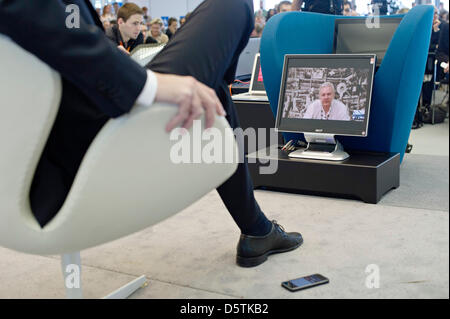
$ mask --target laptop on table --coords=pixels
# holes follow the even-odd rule
[[[261,67],[260,55],[259,53],[255,56],[254,60],[251,79],[249,90],[249,92],[235,95],[231,96],[233,100],[237,100],[260,101],[268,101],[268,99],[264,85]]]

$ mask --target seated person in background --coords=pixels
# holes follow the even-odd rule
[[[267,12],[266,18],[266,22],[267,21],[272,17],[277,14],[277,12],[275,8],[271,9]]]
[[[346,16],[358,16],[358,14],[357,12],[353,10],[351,2],[345,1],[343,5],[343,15]]]
[[[292,3],[289,1],[282,1],[278,4],[278,8],[277,12],[279,13],[288,12],[292,10]]]
[[[432,32],[430,43],[429,52],[435,52],[436,49],[439,41],[440,33],[440,27],[441,21],[439,20],[439,16],[437,8],[435,7],[434,15],[433,19]]]
[[[147,38],[148,34],[148,29],[147,25],[143,24],[141,26],[141,32],[143,36],[143,41],[145,42]]]
[[[443,62],[447,63],[447,67],[443,70],[446,75],[448,75],[449,71],[449,65],[448,67],[449,61],[449,23],[442,23],[441,28],[439,41],[438,48],[436,52],[436,57],[438,61],[439,67],[442,62]]]
[[[445,12],[441,12],[439,16],[439,20],[443,22],[447,22],[448,24],[449,20],[449,14],[446,10]]]
[[[112,13],[112,6],[109,4],[104,6],[102,14],[100,17],[100,19],[102,23],[105,21],[110,21],[116,19],[116,15]]]
[[[439,40],[440,36],[440,24],[438,12],[437,8],[435,7],[434,15],[433,19],[431,39],[430,40],[429,53],[426,66],[425,73],[428,77],[424,82],[422,88],[422,106],[430,106],[432,103],[432,98],[434,82],[434,68],[435,54],[438,47]],[[437,70],[436,79],[438,81],[440,77],[440,71],[438,66]]]
[[[114,10],[114,14],[117,16],[120,9],[120,6],[118,2],[114,2],[113,4],[112,2],[113,10]]]
[[[167,35],[163,33],[161,29],[162,29],[163,23],[161,19],[157,18],[156,18],[151,21],[150,25],[150,31],[147,38],[146,43],[145,41],[146,44],[151,43],[158,43],[163,44],[167,43],[169,39]]]
[[[143,20],[145,20],[142,22],[146,23],[151,20],[151,18],[148,14],[148,8],[144,6],[143,8],[142,6],[142,10],[144,14],[143,16]]]
[[[308,119],[339,120],[349,121],[350,118],[347,106],[341,102],[335,99],[335,91],[334,86],[331,82],[326,82],[321,85],[319,91],[319,100],[314,101],[308,106],[303,118]]]
[[[187,20],[191,14],[191,12],[188,12],[185,17],[181,18],[180,21],[180,26],[184,25]]]
[[[112,26],[110,22],[111,21],[105,20],[101,23],[103,24],[103,28],[106,30],[112,27]]]
[[[135,47],[139,45],[144,43],[144,38],[141,32],[141,25],[143,18],[143,11],[136,4],[132,3],[125,3],[118,11],[117,26],[114,26],[106,30],[106,36],[111,40],[117,45],[119,49],[127,53],[131,52]]]
[[[166,34],[169,40],[170,40],[178,28],[178,21],[176,18],[172,17],[168,19],[168,29],[166,30]]]
[[[259,23],[256,23],[253,31],[250,37],[255,38],[259,38],[263,35],[262,34],[264,28],[264,25]]]

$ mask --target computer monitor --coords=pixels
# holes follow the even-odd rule
[[[252,68],[255,55],[259,53],[260,47],[260,38],[250,38],[248,43],[240,55],[239,58],[235,75],[236,79],[242,80],[246,79],[250,79],[252,72]]]
[[[289,156],[335,160],[342,160],[348,157],[334,137],[336,135],[357,136],[364,137],[368,135],[368,129],[373,80],[376,58],[374,54],[323,54],[318,55],[285,55],[276,121],[275,126],[278,131],[285,132],[304,133],[308,144],[307,151],[292,152]]]
[[[370,27],[366,25],[367,17],[359,18],[335,19],[334,53],[339,54],[377,54],[377,67],[380,66],[394,34],[402,19],[401,17],[389,18],[380,18],[377,25],[370,25]]]
[[[251,94],[266,94],[263,79],[261,65],[260,56],[259,52],[255,57],[254,62],[249,92]]]

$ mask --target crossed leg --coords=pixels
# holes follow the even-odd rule
[[[215,90],[227,114],[227,120],[233,129],[240,127],[236,111],[228,90],[228,84],[233,82],[239,55],[245,47],[254,26],[253,5],[251,0],[205,0],[191,15],[188,20],[175,34],[171,40],[166,46],[147,66],[150,70],[161,73],[192,76],[201,82]],[[272,225],[265,216],[254,198],[253,185],[248,169],[247,162],[239,164],[236,173],[220,186],[217,190],[228,210],[243,234],[259,236],[267,234],[271,229]]]

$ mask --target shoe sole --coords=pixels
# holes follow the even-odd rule
[[[282,253],[294,250],[303,244],[303,239],[301,239],[301,241],[295,246],[286,249],[272,250],[271,250],[260,256],[254,257],[244,257],[238,256],[236,257],[236,261],[239,266],[248,268],[257,266],[263,263],[267,260],[269,255],[280,253]]]

